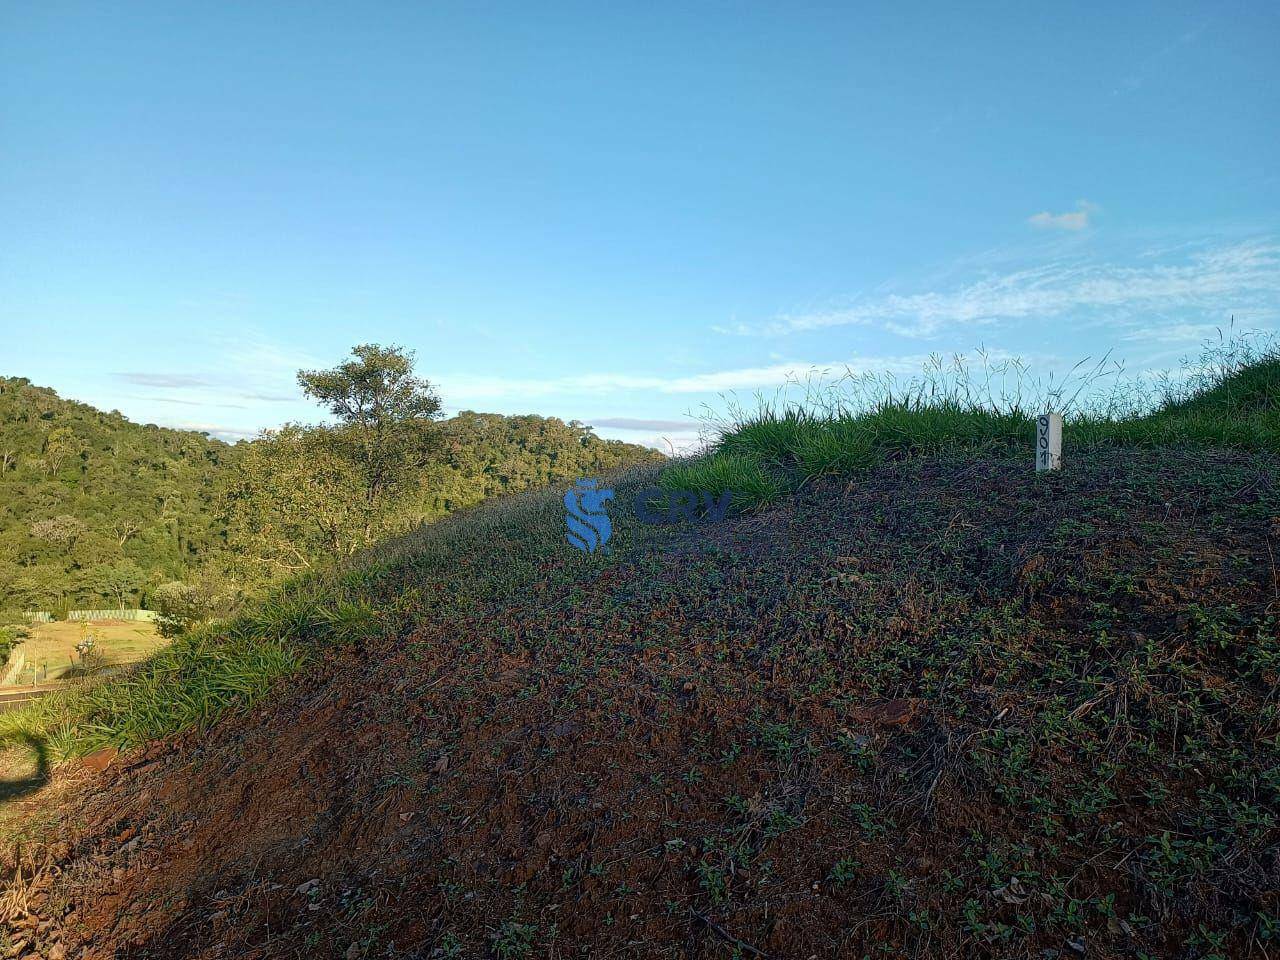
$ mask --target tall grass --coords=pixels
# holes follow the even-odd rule
[[[752,457],[726,452],[718,456],[677,463],[663,473],[660,482],[663,487],[670,489],[684,489],[710,493],[717,497],[726,492],[732,493],[731,505],[741,509],[774,500],[785,492],[786,488],[781,481]]]
[[[281,678],[297,671],[310,657],[317,644],[332,642],[356,642],[381,628],[376,612],[363,600],[329,596],[327,604],[320,599],[331,586],[314,579],[292,583],[229,622],[211,625],[177,641],[122,674],[83,681],[40,699],[19,710],[0,715],[0,744],[16,744],[58,760],[106,746],[127,748],[189,728],[207,726],[228,711],[250,706]]]
[[[153,656],[140,667],[123,676],[100,679],[42,698],[24,709],[0,716],[0,740],[40,747],[56,759],[110,745],[125,749],[185,728],[206,726],[229,709],[249,704],[268,689],[275,680],[295,670],[304,659],[298,650],[278,640],[220,642],[204,635],[189,641],[181,640]]]
[[[734,490],[737,506],[763,505],[816,476],[851,473],[887,459],[955,449],[1031,447],[1036,415],[1048,411],[1063,413],[1068,425],[1068,443],[1075,447],[1105,444],[1136,446],[1226,446],[1250,449],[1280,449],[1280,352],[1271,338],[1256,334],[1222,334],[1195,360],[1184,360],[1178,372],[1155,377],[1128,376],[1111,358],[1077,364],[1065,377],[1040,379],[1021,360],[993,360],[981,353],[974,364],[962,357],[933,359],[919,375],[903,382],[886,375],[854,375],[792,384],[769,400],[758,397],[754,411],[731,406],[728,418],[710,423],[719,437],[706,455],[672,465],[663,476],[665,485],[685,489]]]

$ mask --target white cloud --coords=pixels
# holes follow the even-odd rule
[[[217,438],[230,443],[255,437],[261,432],[256,429],[237,428],[212,424],[177,421],[159,424],[159,425],[178,430],[186,430],[207,433]]]
[[[143,372],[119,372],[111,375],[117,379],[139,386],[155,388],[193,388],[213,386],[218,381],[205,375],[199,374]]]
[[[674,394],[696,394],[772,388],[790,384],[869,372],[916,373],[930,359],[926,353],[907,356],[859,357],[821,362],[796,361],[678,376],[646,376],[606,373],[547,378],[512,378],[496,376],[441,376],[439,382],[442,393],[463,406],[482,400],[525,399],[570,394],[614,394],[627,390]]]
[[[692,453],[704,447],[709,441],[709,431],[704,425],[692,420],[676,419],[613,417],[586,419],[595,430],[597,434],[608,439],[620,440],[653,448],[669,456],[678,456]]]
[[[217,405],[220,399],[251,400],[269,403],[294,403],[302,400],[302,393],[295,383],[298,369],[325,365],[310,353],[283,347],[258,334],[248,333],[235,336],[219,333],[209,337],[200,353],[210,370],[172,371],[159,370],[115,372],[111,375],[114,379],[143,388],[183,392],[200,399],[185,401],[173,398],[151,398],[167,402],[198,402],[204,405]]]
[[[598,435],[607,439],[620,440],[653,448],[671,456],[681,455],[691,453],[704,447],[709,441],[709,432],[698,425],[688,422],[680,429],[663,430],[659,427],[655,427],[660,433],[647,432],[638,427],[616,427],[602,426],[598,421],[592,423]],[[654,421],[659,424],[665,421]]]
[[[907,337],[928,337],[949,326],[972,326],[1024,319],[1041,319],[1073,314],[1083,319],[1090,312],[1106,311],[1109,321],[1119,322],[1159,310],[1201,309],[1216,316],[1274,310],[1280,290],[1280,243],[1268,238],[1186,253],[1176,262],[1146,260],[1135,266],[1060,260],[1038,267],[987,276],[950,290],[881,296],[838,309],[780,316],[764,324],[718,328],[723,332],[751,335],[773,335],[851,325],[876,325]]]
[[[1166,326],[1146,325],[1130,331],[1121,338],[1126,341],[1167,343],[1167,344],[1190,343],[1201,343],[1212,338],[1224,327],[1220,324],[1204,323],[1175,323]]]
[[[1061,229],[1076,231],[1084,229],[1090,225],[1090,216],[1100,210],[1097,205],[1085,200],[1080,200],[1077,205],[1077,210],[1056,214],[1046,211],[1038,212],[1027,219],[1030,224],[1039,228]]]
[[[223,334],[213,338],[214,349],[221,355],[221,360],[246,378],[275,385],[294,385],[297,372],[301,369],[329,367],[347,358],[341,357],[321,358],[306,350],[283,345],[261,334],[244,332],[233,335]]]
[[[698,452],[707,446],[707,442],[698,435],[672,435],[668,436],[652,437],[634,442],[653,448],[669,456],[681,456],[693,454]]]
[[[591,418],[584,421],[594,427],[603,427],[627,430],[657,430],[696,431],[700,428],[698,422],[686,420],[650,419],[622,417],[603,417],[601,418]]]

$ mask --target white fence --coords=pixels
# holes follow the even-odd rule
[[[151,610],[134,608],[116,609],[74,610],[68,612],[65,619],[72,621],[115,620],[140,621],[154,621],[158,614]],[[54,618],[49,611],[22,611],[21,616],[25,622],[35,624],[52,622]]]
[[[155,619],[157,615],[155,611],[143,609],[126,609],[73,610],[68,612],[67,617],[68,621],[93,620],[107,620],[112,619],[142,621],[150,621]]]

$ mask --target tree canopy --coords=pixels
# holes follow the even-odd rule
[[[371,344],[354,347],[351,358],[329,370],[299,371],[298,383],[336,422],[316,425],[289,424],[232,446],[200,433],[139,424],[64,398],[23,378],[0,378],[0,610],[175,604],[204,610],[330,559],[348,555],[384,537],[488,498],[660,457],[653,450],[597,437],[586,425],[536,416],[505,416],[467,411],[440,420],[441,401],[430,383],[414,374],[414,355],[400,347]]]
[[[431,427],[442,406],[429,382],[414,376],[414,354],[400,347],[363,344],[352,349],[353,358],[329,370],[298,371],[297,381],[305,394],[325,405],[338,421],[337,428],[318,429],[315,439],[335,456],[351,461],[362,477],[365,497],[373,509],[386,497],[394,497],[429,460],[435,435]]]
[[[148,583],[188,577],[223,545],[224,533],[213,508],[216,480],[237,458],[237,449],[200,433],[135,424],[116,412],[105,412],[64,398],[23,378],[0,378],[0,609],[19,607],[51,610],[78,605],[114,605],[122,598],[136,603]],[[141,583],[125,585],[128,563],[141,572]]]

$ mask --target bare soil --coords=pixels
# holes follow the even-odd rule
[[[1278,710],[1277,474],[1265,458],[1212,452],[1122,451],[1077,458],[1063,475],[1035,478],[1021,460],[960,458],[894,463],[858,480],[817,484],[781,508],[717,525],[638,531],[609,558],[584,559],[561,543],[540,548],[536,576],[502,584],[498,556],[388,572],[382,603],[415,604],[473,576],[469,597],[370,648],[328,650],[312,669],[242,716],[114,758],[100,773],[72,764],[23,804],[54,824],[12,846],[6,896],[12,956],[103,958],[448,957],[1280,957],[1280,872]]]

